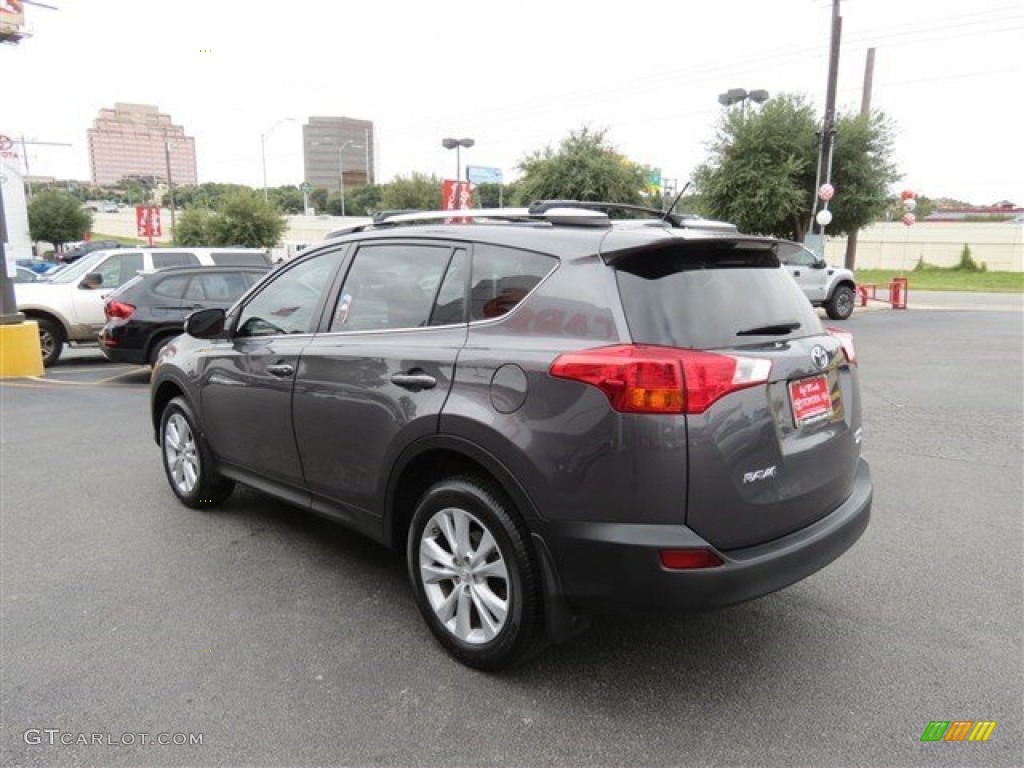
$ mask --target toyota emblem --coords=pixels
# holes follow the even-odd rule
[[[811,356],[812,362],[817,369],[822,369],[826,368],[829,362],[829,355],[826,349],[819,345],[817,345],[811,349]]]

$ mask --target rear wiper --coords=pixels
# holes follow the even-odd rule
[[[739,331],[735,334],[738,336],[771,335],[785,335],[801,327],[801,323],[797,321],[785,321]]]

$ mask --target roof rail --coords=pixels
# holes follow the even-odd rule
[[[351,233],[411,224],[436,222],[445,223],[461,223],[465,222],[480,223],[498,222],[507,223],[546,223],[554,225],[608,228],[612,224],[606,213],[571,207],[567,208],[551,207],[541,212],[532,212],[526,208],[497,208],[477,209],[388,211],[375,214],[373,222],[340,229],[328,233],[327,239]]]

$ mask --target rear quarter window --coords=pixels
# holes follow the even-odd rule
[[[484,244],[475,246],[473,255],[470,303],[470,316],[473,321],[497,318],[509,312],[522,301],[524,297],[557,266],[558,260],[554,257],[533,252]]]
[[[709,349],[759,343],[779,339],[778,335],[737,335],[744,331],[786,323],[799,323],[797,327],[781,338],[793,338],[821,333],[822,327],[819,318],[802,292],[781,264],[769,244],[727,241],[684,243],[675,248],[639,252],[615,262],[616,277],[626,319],[634,342],[688,348]]]

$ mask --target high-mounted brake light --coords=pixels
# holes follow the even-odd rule
[[[849,363],[856,365],[857,361],[856,352],[852,333],[832,327],[827,327],[826,331],[831,335],[839,340],[845,355]]]
[[[551,376],[583,382],[602,390],[615,410],[630,413],[698,414],[704,412],[716,401],[729,393],[768,381],[772,366],[770,360],[683,349],[643,345],[619,345],[563,354],[551,364]]]
[[[104,311],[107,319],[129,319],[134,312],[136,308],[133,304],[116,300],[109,300],[104,307]]]

